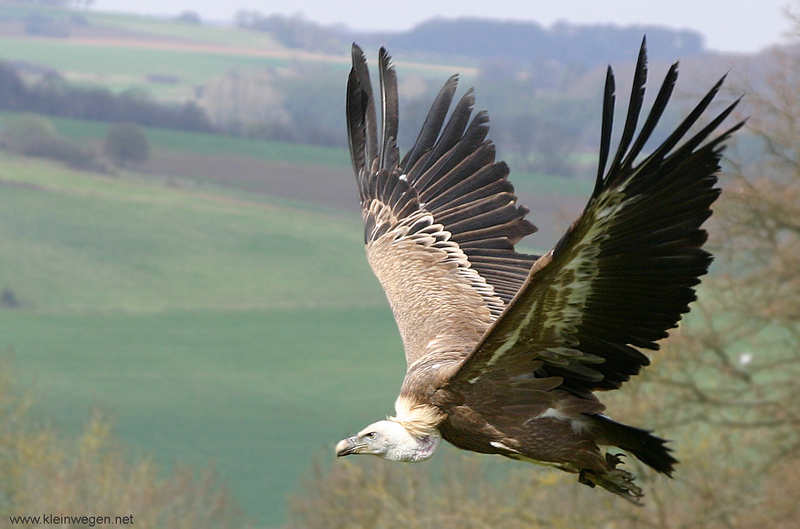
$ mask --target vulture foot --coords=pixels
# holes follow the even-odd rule
[[[616,494],[637,505],[643,505],[641,499],[644,495],[642,489],[634,484],[634,477],[631,473],[621,469],[614,468],[602,474],[599,474],[591,470],[585,469],[580,472],[579,482],[587,485],[591,487],[598,485],[611,492]],[[622,462],[620,455],[614,455],[606,453],[606,458],[609,464],[614,467]]]

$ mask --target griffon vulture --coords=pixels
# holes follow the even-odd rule
[[[380,122],[376,115],[375,100],[364,53],[354,44],[347,88],[346,113],[350,149],[364,219],[367,257],[389,300],[404,344],[407,371],[392,417],[376,422],[336,446],[337,455],[370,454],[394,461],[415,462],[431,458],[443,439],[461,449],[547,464],[578,475],[581,483],[600,486],[638,504],[643,494],[630,473],[620,468],[620,454],[604,453],[600,447],[619,447],[662,474],[671,475],[677,462],[661,437],[610,419],[595,392],[617,389],[650,362],[641,349],[655,350],[696,298],[694,289],[713,259],[702,247],[708,235],[701,227],[720,192],[715,186],[724,142],[741,123],[711,139],[738,101],[689,135],[721,87],[723,77],[664,141],[647,155],[641,152],[665,109],[677,79],[677,63],[671,67],[638,134],[646,81],[646,48],[643,42],[637,61],[628,111],[617,151],[609,163],[615,98],[614,75],[609,67],[605,84],[598,169],[594,189],[584,210],[551,251],[539,257],[515,252],[515,242],[537,230],[517,203],[506,163],[496,161],[485,110],[473,115],[474,93],[468,90],[447,117],[456,89],[457,76],[450,77],[435,99],[414,145],[401,159],[396,142],[398,127],[398,96],[396,74],[385,48],[378,54]]]

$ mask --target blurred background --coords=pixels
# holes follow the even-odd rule
[[[800,5],[796,2],[563,2],[524,7],[523,2],[296,2],[289,8],[275,2],[60,0],[0,0],[0,527],[41,525],[11,516],[133,516],[138,527],[302,527],[796,528],[800,480],[800,118]],[[593,187],[604,75],[610,63],[617,75],[619,123],[638,47],[647,34],[652,98],[670,63],[681,59],[681,79],[654,141],[662,139],[721,76],[729,74],[717,108],[745,94],[736,119],[751,118],[728,150],[721,185],[725,191],[708,229],[717,260],[692,311],[653,359],[650,370],[607,399],[611,416],[669,437],[681,463],[673,481],[653,475],[629,459],[647,493],[645,509],[577,484],[573,475],[446,450],[430,463],[407,466],[368,460],[334,461],[333,444],[374,419],[390,413],[406,368],[391,310],[363,255],[361,222],[344,128],[344,96],[351,42],[362,44],[373,64],[382,44],[394,55],[400,86],[400,150],[412,145],[434,95],[451,74],[460,73],[461,90],[475,86],[478,109],[489,109],[499,158],[509,162],[516,191],[541,231],[522,242],[524,252],[546,252],[579,213]]]

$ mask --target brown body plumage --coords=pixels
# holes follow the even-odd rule
[[[608,168],[614,100],[614,82],[610,67],[606,83],[599,166],[595,189],[583,213],[550,253],[540,257],[516,253],[514,243],[536,230],[517,201],[505,163],[496,162],[485,111],[471,117],[475,97],[468,90],[446,120],[458,79],[452,76],[438,94],[414,146],[402,160],[397,149],[398,108],[396,74],[384,49],[379,54],[381,137],[365,55],[355,46],[347,93],[348,134],[364,219],[368,261],[385,290],[402,336],[408,368],[396,405],[396,416],[373,425],[336,446],[339,456],[363,452],[405,462],[430,458],[442,438],[462,449],[549,464],[580,475],[581,483],[601,486],[637,503],[642,494],[629,473],[617,468],[619,457],[601,452],[600,445],[619,446],[660,472],[670,475],[676,462],[663,441],[644,430],[616,423],[602,414],[605,409],[593,392],[616,389],[650,362],[638,349],[655,349],[695,298],[694,288],[712,260],[702,247],[707,235],[701,227],[719,193],[715,186],[723,142],[739,125],[711,140],[707,138],[732,111],[735,102],[696,134],[684,139],[719,89],[721,80],[667,139],[650,155],[640,159],[641,150],[664,110],[678,75],[673,64],[638,135],[636,129],[644,94],[646,60],[644,43],[637,64],[628,114],[618,149]]]

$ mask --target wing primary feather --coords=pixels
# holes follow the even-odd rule
[[[443,86],[434,101],[429,111],[414,145],[401,162],[401,167],[406,171],[412,168],[420,159],[424,154],[432,149],[440,132],[458,85],[458,76],[453,74]]]
[[[454,109],[448,121],[435,144],[426,164],[418,168],[419,172],[413,175],[409,172],[409,178],[415,187],[422,189],[427,186],[428,179],[435,175],[428,171],[434,163],[438,162],[442,157],[460,141],[469,122],[475,100],[474,91],[470,88],[462,97]]]
[[[375,106],[372,95],[373,93],[365,55],[361,48],[357,45],[353,43],[352,52],[353,71],[358,81],[358,85],[365,95],[362,103],[363,107],[362,111],[363,115],[364,129],[364,155],[367,170],[371,170],[371,165],[377,154],[377,123]]]
[[[506,178],[509,173],[508,166],[503,162],[496,163],[487,165],[441,194],[440,196],[430,199],[427,203],[429,208],[433,210],[437,210],[464,197],[469,193],[473,193],[488,188],[492,190],[505,186],[495,182],[507,182]],[[513,188],[508,184],[508,190],[513,192]]]
[[[741,97],[730,105],[712,121],[700,131],[682,145],[673,155],[676,159],[680,160],[687,156],[695,150],[732,112],[741,100]],[[744,122],[739,123],[703,147],[708,148],[713,148],[721,142],[728,138],[736,130],[742,126]]]
[[[615,98],[615,81],[612,69],[610,65],[607,70],[604,93],[603,110],[601,130],[601,137],[598,170],[595,186],[592,197],[598,194],[602,186],[605,169],[610,151],[610,147],[614,116]]]
[[[645,86],[647,75],[647,56],[646,39],[643,39],[640,49],[635,70],[627,116],[619,146],[606,178],[609,183],[613,183],[620,174],[625,174],[621,162],[623,157],[628,150],[637,128],[638,120],[644,102]]]
[[[365,164],[365,128],[364,115],[366,100],[366,93],[361,89],[355,69],[352,69],[348,78],[347,89],[346,111],[348,134],[348,140],[353,168],[356,175],[360,174],[364,168]],[[363,195],[359,185],[359,192],[363,199]]]
[[[457,165],[450,167],[444,167],[439,172],[444,173],[435,182],[431,182],[426,190],[420,197],[428,206],[430,210],[434,208],[428,203],[437,198],[446,190],[452,187],[454,182],[459,182],[467,179],[462,176],[474,174],[482,168],[494,162],[494,153],[487,142],[479,145],[475,148],[470,148],[471,153],[464,157]],[[453,156],[457,159],[462,156]]]
[[[711,89],[682,122],[675,129],[665,141],[651,154],[649,158],[658,159],[664,158],[677,144],[683,137],[686,133],[697,121],[715,97],[727,76],[723,76]],[[735,107],[739,100],[737,100],[730,107]]]
[[[397,140],[399,121],[398,104],[398,95],[396,73],[391,64],[391,57],[383,46],[379,52],[379,77],[381,100],[381,118],[382,128],[381,147],[379,157],[379,168],[391,170],[399,164],[399,156],[397,146]]]
[[[635,160],[656,127],[665,110],[674,89],[678,76],[678,63],[676,62],[670,68],[667,73],[651,110],[638,136],[625,159],[622,163],[622,171],[626,172],[630,170]]]
[[[473,189],[465,189],[463,193],[451,195],[456,198],[449,200],[445,200],[448,197],[443,194],[438,196],[434,199],[426,202],[427,208],[433,212],[444,210],[457,207],[461,204],[477,199],[505,192],[513,193],[513,187],[506,181],[501,180],[492,182],[484,186]],[[445,196],[444,200],[440,197]],[[475,174],[479,173],[476,170]]]
[[[424,190],[420,195],[421,200],[426,201],[438,195],[441,190],[448,187],[450,181],[463,179],[463,175],[470,174],[489,163],[493,162],[494,150],[488,147],[488,142],[484,141],[488,132],[488,114],[484,111],[480,111],[474,118],[458,143],[438,160],[424,175],[419,178],[419,182],[424,182]],[[486,161],[473,169],[466,169],[471,162],[479,163],[482,161]],[[486,160],[486,155],[490,156],[492,160]]]

